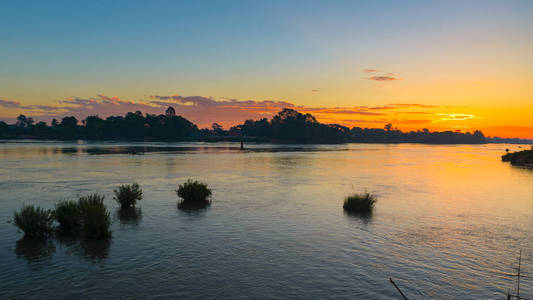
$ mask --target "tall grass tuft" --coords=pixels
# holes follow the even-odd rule
[[[48,237],[52,232],[53,214],[51,210],[47,210],[31,205],[24,205],[20,211],[14,213],[14,224],[22,230],[27,238],[34,238],[43,239]]]
[[[142,190],[137,183],[134,183],[130,185],[121,185],[118,190],[114,190],[114,195],[115,193],[114,199],[120,204],[121,208],[135,207],[136,202],[141,200],[143,195],[143,191]]]
[[[78,202],[71,200],[64,200],[59,202],[55,206],[54,217],[59,224],[58,229],[59,234],[66,235],[72,235],[76,234],[80,231],[82,226],[81,215],[80,207]]]
[[[367,193],[355,194],[351,195],[345,198],[343,206],[344,209],[349,212],[360,213],[369,213],[373,211],[374,206],[377,201],[377,196],[373,194],[366,192]]]
[[[210,198],[212,194],[212,190],[208,188],[206,183],[195,181],[188,179],[184,184],[180,184],[176,192],[179,197],[184,200],[179,204],[180,208],[195,207],[200,207],[205,206],[210,204]]]
[[[110,215],[106,207],[103,202],[105,196],[97,194],[91,194],[91,195],[79,198],[78,203],[80,210],[82,229],[83,234],[88,238],[101,239],[107,238],[111,236],[110,225]]]

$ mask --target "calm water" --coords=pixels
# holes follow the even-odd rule
[[[81,296],[98,299],[110,297],[157,298],[295,298],[398,299],[398,294],[388,280],[391,276],[409,297],[432,299],[504,299],[506,290],[515,286],[515,279],[507,275],[516,271],[519,249],[523,250],[522,271],[533,275],[533,170],[517,168],[499,160],[505,148],[517,149],[517,145],[462,145],[458,146],[353,144],[330,146],[289,146],[250,145],[248,151],[240,152],[237,144],[88,144],[65,143],[0,143],[0,298],[72,298]],[[9,221],[13,212],[25,203],[50,208],[58,200],[92,192],[104,193],[113,217],[113,237],[110,243],[65,240],[34,243],[23,240],[22,235]],[[177,210],[176,186],[188,178],[204,180],[213,188],[213,203],[210,208],[193,213]],[[112,197],[113,187],[138,181],[146,194],[136,215],[120,216]],[[366,190],[377,192],[379,199],[373,216],[365,218],[343,214],[342,201],[347,194]],[[533,279],[522,279],[521,295],[533,298]],[[144,155],[126,154],[133,151]]]

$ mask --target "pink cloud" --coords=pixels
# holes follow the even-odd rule
[[[422,108],[434,108],[435,106],[413,103],[397,103],[380,106],[326,107],[310,107],[298,105],[286,101],[258,100],[216,99],[210,97],[170,95],[155,95],[141,101],[125,100],[115,96],[98,95],[90,98],[73,97],[57,101],[57,105],[23,105],[16,101],[0,100],[0,106],[9,109],[17,109],[39,121],[51,121],[54,117],[59,120],[63,117],[72,115],[81,120],[90,115],[98,115],[103,118],[113,115],[123,115],[127,112],[139,111],[150,114],[163,114],[167,107],[173,106],[177,114],[182,116],[197,124],[200,128],[209,127],[215,121],[226,128],[241,123],[247,119],[270,118],[284,108],[292,108],[304,113],[310,113],[316,116],[320,121],[334,123],[343,122],[342,116],[358,115],[363,116],[381,116],[380,120],[365,120],[360,122],[373,122],[377,123],[388,122],[406,123],[406,120],[384,119],[388,116],[407,114],[416,114],[413,112],[402,112],[402,109],[413,107]],[[3,119],[12,123],[15,116]],[[425,114],[421,112],[417,114]]]
[[[390,76],[372,76],[367,79],[371,80],[385,82],[397,80],[397,78]]]

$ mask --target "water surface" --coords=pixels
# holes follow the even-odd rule
[[[499,160],[505,148],[518,150],[517,145],[470,145],[368,144],[284,146],[250,145],[244,152],[234,143],[20,143],[0,143],[0,266],[0,298],[67,298],[84,297],[97,299],[114,297],[153,298],[295,298],[398,299],[398,294],[388,280],[391,276],[407,295],[414,299],[504,299],[506,290],[515,288],[515,278],[508,275],[516,272],[519,249],[523,250],[522,271],[533,275],[533,170],[514,167]],[[94,192],[104,193],[113,217],[113,239],[108,243],[64,239],[41,242],[27,241],[9,221],[13,212],[25,203],[51,208],[56,201]],[[177,209],[176,186],[188,178],[198,179],[209,183],[213,190],[213,205],[205,210],[186,212]],[[374,191],[379,197],[374,214],[367,217],[345,215],[342,209],[342,200],[348,193]],[[112,198],[112,189],[135,180],[142,186],[145,196],[136,211],[120,213]],[[533,298],[533,279],[522,279],[521,295]]]

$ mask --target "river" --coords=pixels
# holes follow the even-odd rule
[[[506,148],[520,150],[518,145],[491,144],[473,145],[369,144],[319,145],[246,145],[244,152],[235,143],[162,143],[2,142],[0,146],[0,267],[0,298],[188,298],[217,299],[253,298],[336,299],[399,299],[399,295],[389,280],[390,276],[408,297],[414,299],[504,299],[507,291],[516,288],[516,270],[520,248],[522,252],[522,273],[533,275],[533,170],[513,166],[499,160]],[[93,192],[104,193],[112,218],[113,238],[108,242],[53,239],[43,242],[27,241],[11,222],[13,211],[28,203],[50,209],[59,200]],[[209,183],[213,191],[212,205],[206,209],[192,212],[178,210],[175,188],[189,177]],[[145,193],[135,214],[125,216],[120,214],[112,192],[118,185],[138,182]],[[372,216],[346,215],[342,208],[343,199],[352,192],[375,192],[379,198]],[[533,298],[533,279],[522,278],[520,289],[522,296]]]

